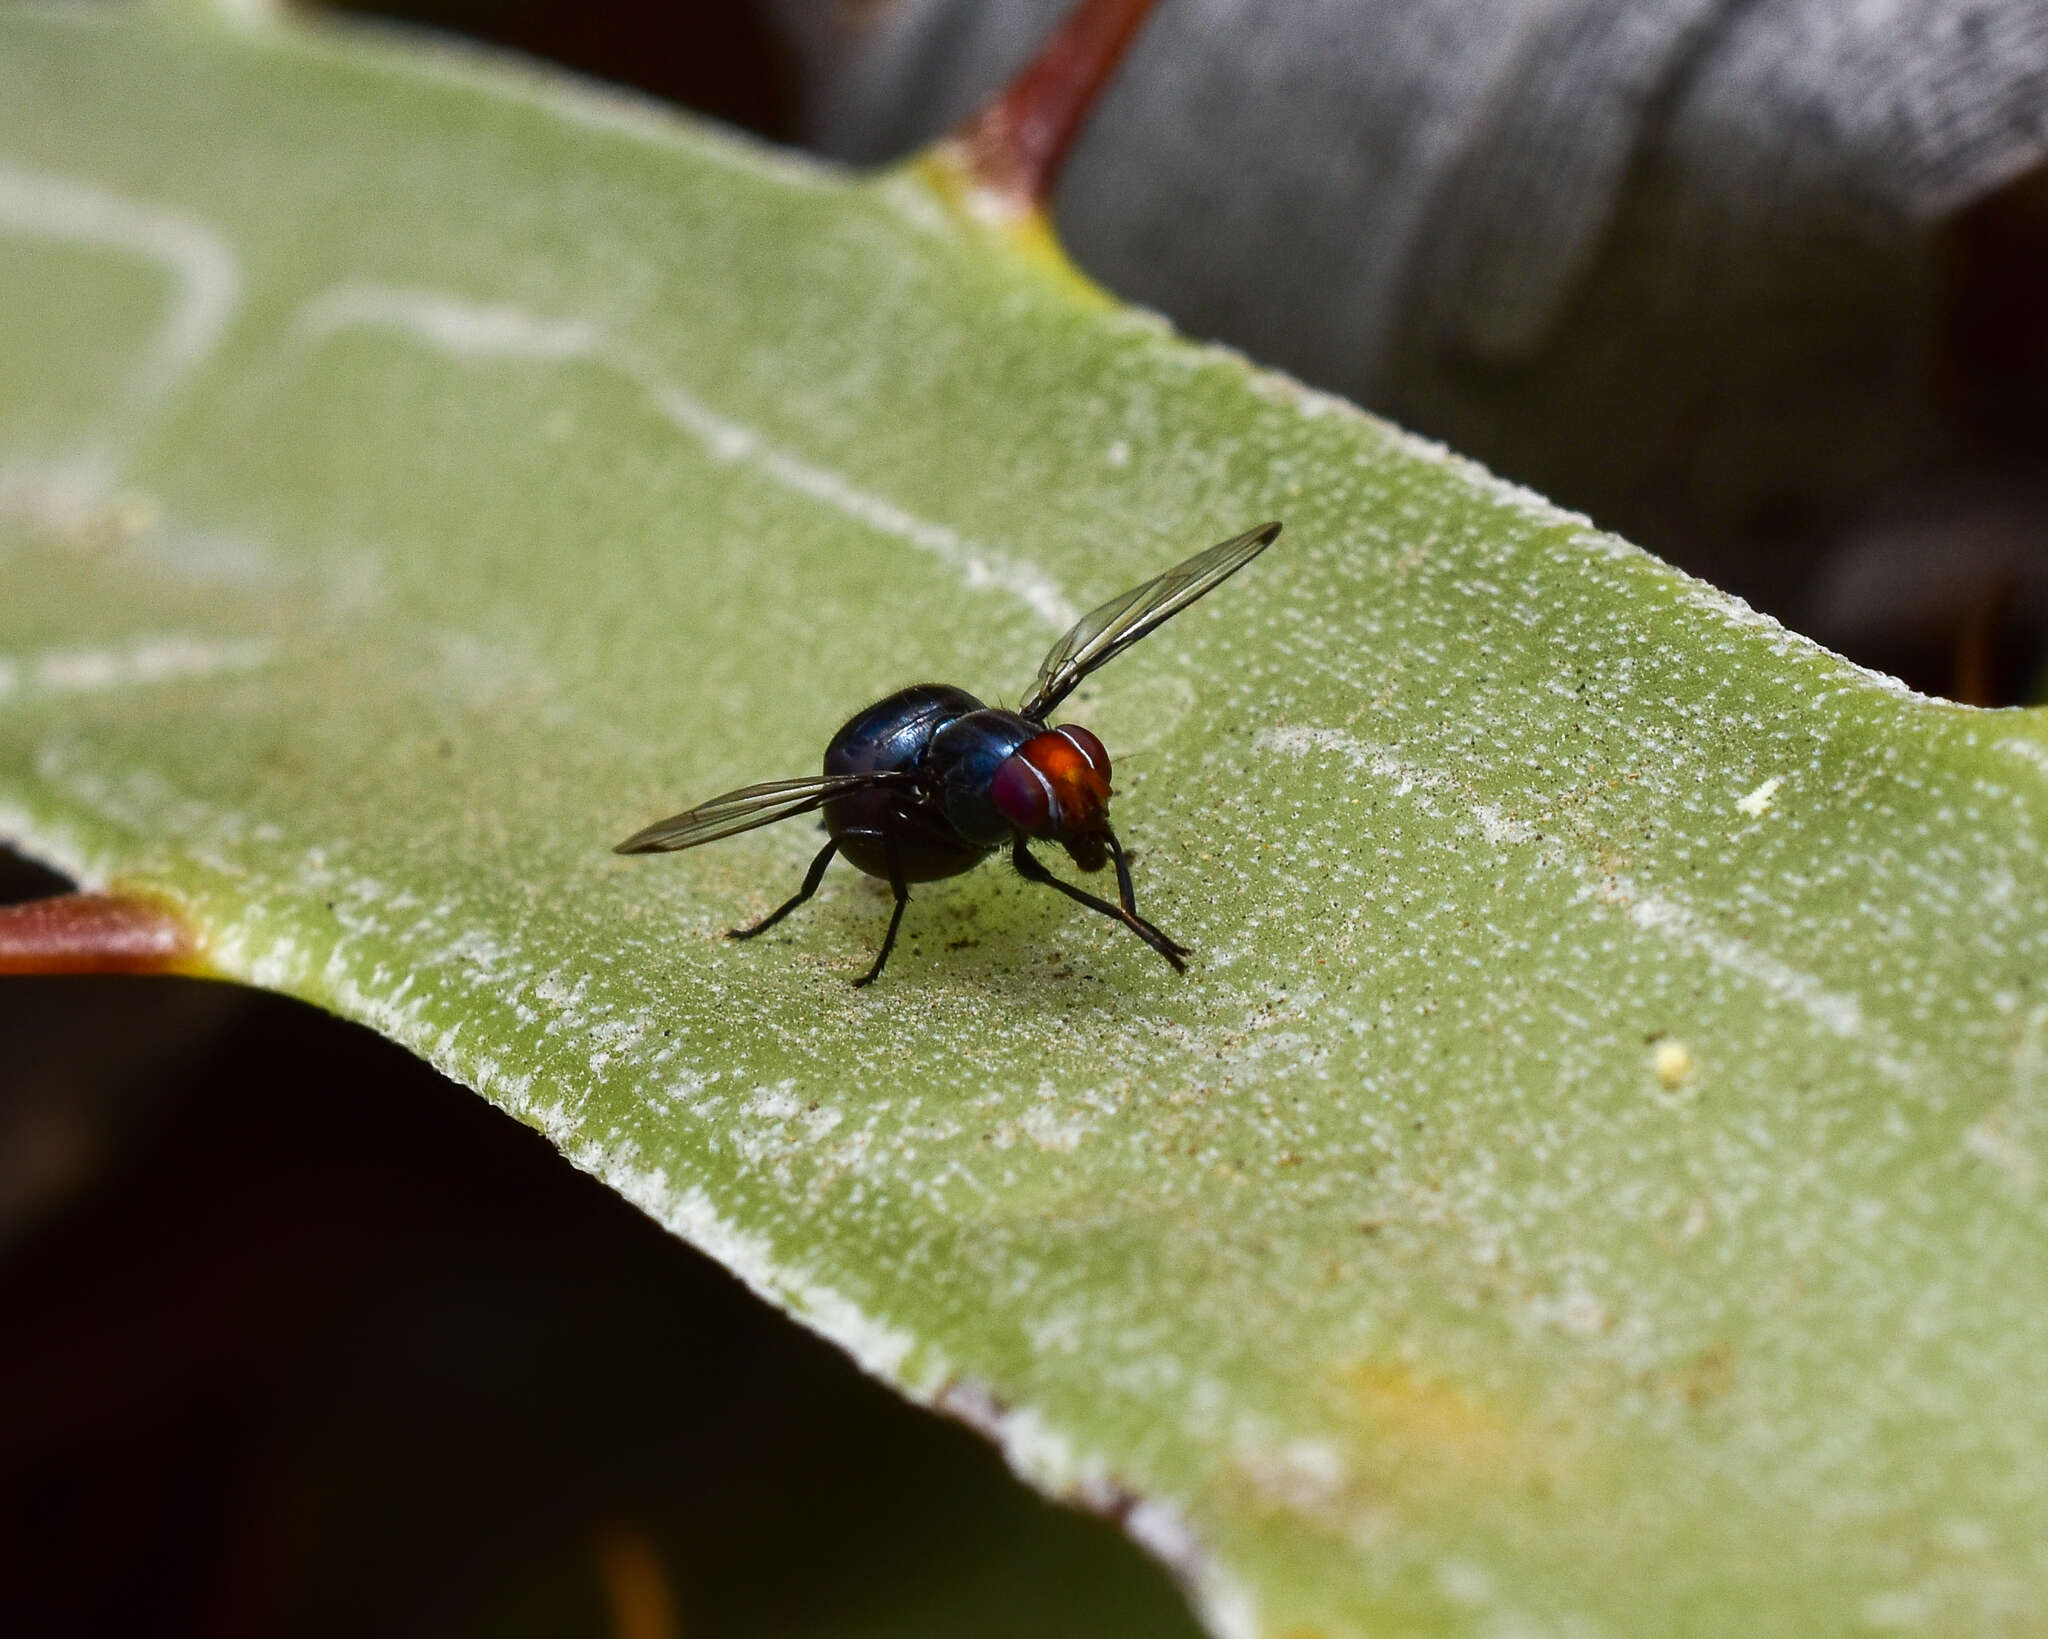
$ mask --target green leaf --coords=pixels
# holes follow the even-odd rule
[[[928,167],[855,180],[532,73],[407,44],[297,30],[11,9],[0,21],[0,831],[81,876],[172,894],[221,971],[362,1018],[541,1129],[568,1155],[912,1394],[982,1424],[1037,1484],[1110,1512],[1178,1569],[1219,1633],[1770,1632],[2020,1625],[2048,1594],[2048,1278],[2041,1189],[2048,1116],[2048,714],[1974,711],[1914,697],[1443,452],[1104,301],[968,214]],[[721,937],[791,892],[816,835],[787,826],[661,861],[607,852],[636,826],[735,784],[805,772],[854,707],[921,677],[1012,700],[1073,613],[1268,515],[1288,532],[1256,566],[1097,678],[1069,707],[1111,746],[1144,909],[1198,953],[1186,980],[1112,925],[996,869],[919,891],[884,982],[851,990],[886,921],[886,896],[848,872],[767,941]]]

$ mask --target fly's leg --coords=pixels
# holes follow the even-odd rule
[[[1104,826],[1104,833],[1118,882],[1120,902],[1125,912],[1133,917],[1137,916],[1133,883],[1127,857],[1119,841],[1111,830]]]
[[[753,938],[773,927],[814,895],[839,847],[838,839],[828,842],[811,864],[797,893],[765,918],[750,926],[729,930],[728,937],[741,940]]]
[[[1119,848],[1113,853],[1118,865],[1120,886],[1127,903],[1121,906],[1097,897],[1058,878],[1030,853],[1020,835],[1013,846],[1013,862],[1018,872],[1028,880],[1052,887],[1079,903],[1126,925],[1160,955],[1178,972],[1186,972],[1185,958],[1190,952],[1142,917],[1130,905],[1128,870]]]
[[[1136,928],[1149,928],[1182,958],[1189,954],[1188,948],[1180,945],[1141,917],[1136,910],[1134,889],[1127,855],[1113,832],[1105,826],[1104,831],[1117,878],[1122,909],[1128,922]],[[1179,971],[1185,971],[1185,966],[1160,946],[1155,945]]]
[[[893,947],[909,896],[898,849],[894,837],[885,837],[885,852],[894,899],[893,911],[882,946],[870,969],[861,977],[851,982],[857,988],[866,987],[879,978]]]

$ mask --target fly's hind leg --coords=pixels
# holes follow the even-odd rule
[[[892,950],[909,896],[898,847],[893,837],[884,835],[884,845],[894,903],[891,917],[882,946],[871,967],[862,977],[852,981],[855,988],[862,988],[872,984],[881,974]]]
[[[838,839],[828,841],[812,863],[797,893],[765,918],[747,927],[729,930],[728,937],[741,940],[753,938],[773,927],[815,894],[819,887],[829,865],[839,848]]]

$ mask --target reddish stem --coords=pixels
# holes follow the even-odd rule
[[[152,974],[192,969],[199,946],[193,930],[160,901],[137,895],[75,893],[0,908],[0,975],[115,974]]]
[[[1064,159],[1155,0],[1078,0],[1035,58],[1004,89],[961,127],[956,137],[980,186],[1023,207],[1041,207],[1048,201]]]

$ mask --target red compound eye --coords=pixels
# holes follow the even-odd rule
[[[1094,737],[1086,732],[1062,729],[1044,732],[1022,746],[1017,754],[1045,779],[1053,794],[1051,835],[1060,839],[1100,829],[1105,823],[1110,791],[1106,774],[1107,757]],[[1083,740],[1095,750],[1092,758]]]
[[[1003,817],[1025,835],[1042,837],[1051,835],[1055,828],[1057,805],[1051,783],[1019,753],[1006,759],[997,769],[990,786],[990,798]]]
[[[1105,747],[1091,731],[1078,725],[1068,724],[1056,728],[1053,732],[1065,739],[1084,757],[1106,787],[1111,779],[1111,762]]]

